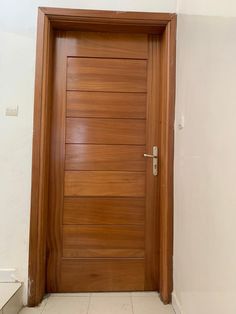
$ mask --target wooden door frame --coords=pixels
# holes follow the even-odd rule
[[[176,20],[176,14],[166,13],[152,13],[107,11],[49,8],[39,8],[38,14],[35,89],[32,170],[32,183],[29,258],[28,301],[28,306],[34,306],[40,303],[45,293],[46,263],[46,249],[48,198],[49,148],[50,121],[51,73],[53,33],[55,29],[68,30],[80,30],[136,32],[160,34],[161,38],[161,120],[160,127],[161,131],[160,178],[160,285],[159,292],[163,302],[168,304],[171,300],[171,294],[173,285],[172,274],[173,238],[173,168],[174,146],[174,110],[175,98]]]

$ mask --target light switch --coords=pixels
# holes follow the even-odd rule
[[[18,106],[14,106],[16,107],[10,107],[6,108],[6,112],[5,115],[8,116],[18,116]]]
[[[181,130],[184,128],[185,124],[185,122],[184,115],[181,115],[178,122],[178,129]]]

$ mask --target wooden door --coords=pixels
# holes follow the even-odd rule
[[[47,292],[158,290],[159,273],[158,202],[158,176],[154,176],[152,170],[152,159],[145,159],[144,153],[151,153],[154,145],[159,146],[158,126],[159,122],[159,91],[156,87],[159,83],[160,62],[159,57],[159,39],[157,35],[67,31],[58,31],[55,36],[54,51],[53,90],[52,95],[50,168],[48,234],[47,239]]]

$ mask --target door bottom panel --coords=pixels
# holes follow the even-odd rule
[[[61,280],[57,292],[85,292],[108,291],[140,291],[144,290],[144,259],[124,259],[126,260],[118,259],[63,259],[61,265]]]

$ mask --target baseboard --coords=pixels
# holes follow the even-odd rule
[[[173,291],[172,296],[172,306],[176,314],[183,314],[182,307],[181,309],[180,303],[175,293]]]
[[[16,275],[16,269],[14,268],[0,268],[0,282],[14,282],[18,281]]]

